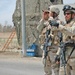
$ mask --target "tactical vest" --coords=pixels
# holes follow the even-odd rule
[[[75,35],[73,36],[69,36],[66,34],[62,34],[65,35],[63,37],[64,41],[63,39],[64,42],[69,41],[70,41],[74,40],[75,42]],[[67,45],[66,51],[66,55],[69,56],[72,50],[72,47],[68,46]],[[72,20],[69,25],[71,28],[73,24],[74,26],[75,24],[75,20]],[[75,58],[75,50],[74,50],[71,56],[71,58]],[[67,23],[67,25],[68,25],[68,24]]]
[[[39,27],[40,30],[38,31],[42,31],[39,33],[41,33],[39,37],[39,42],[41,45],[44,44],[46,38],[46,34],[47,28],[49,25],[48,21],[46,22],[43,21],[43,22]]]
[[[75,35],[73,36],[68,36],[67,34],[63,33],[64,37],[63,35],[63,39],[64,43],[66,41],[72,40],[75,40]],[[72,25],[75,25],[75,20],[72,20],[70,23],[65,25],[65,26],[69,25],[69,27],[72,27]]]

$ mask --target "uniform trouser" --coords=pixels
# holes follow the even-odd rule
[[[75,58],[71,58],[73,59],[70,59],[70,65],[72,66],[71,75],[75,75]]]
[[[66,66],[66,75],[75,75],[75,50],[74,50],[71,56],[70,57],[70,58],[67,63]],[[66,59],[67,59],[71,52],[72,48],[71,47],[67,47],[66,50]],[[65,68],[61,67],[61,63],[60,65],[59,75],[64,75],[64,69]],[[72,66],[72,70],[71,68]],[[71,67],[70,68],[70,66],[71,66]]]
[[[71,70],[69,65],[67,64],[64,69],[64,66],[60,67],[59,74],[60,75],[71,75]]]
[[[46,66],[44,66],[44,70],[46,74],[47,75],[52,75],[52,70],[53,70],[55,75],[59,75],[59,65],[54,62],[54,57],[55,53],[51,54],[53,53],[50,51],[49,51],[47,56],[45,60],[47,62],[43,64]],[[50,56],[51,56],[51,57],[50,58]]]
[[[65,68],[66,68],[66,75],[75,75],[75,58],[71,59],[69,59],[69,63],[67,64]],[[60,67],[59,74],[60,75],[64,75],[64,67]],[[70,65],[72,67],[72,71],[70,67]]]

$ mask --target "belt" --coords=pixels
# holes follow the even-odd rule
[[[47,52],[51,51],[52,53],[56,53],[58,51],[47,50]]]
[[[57,51],[48,50],[51,51],[53,53],[57,53]]]
[[[52,53],[57,53],[57,51],[52,51]]]
[[[75,59],[75,57],[70,57],[70,59]]]

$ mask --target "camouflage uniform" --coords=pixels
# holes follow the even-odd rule
[[[60,40],[61,36],[60,38],[61,34],[59,31],[53,31],[52,29],[51,33],[52,37],[52,46],[50,47],[50,51],[48,53],[49,57],[50,55],[51,66],[55,74],[55,75],[59,75],[59,65],[61,64],[56,64],[55,61],[56,53],[58,50],[60,42]],[[60,13],[59,9],[53,6],[54,7],[50,7],[50,11],[53,12],[54,12],[58,15],[59,15],[59,11]],[[49,18],[49,20],[54,20],[60,24],[58,25],[63,24],[61,25],[65,24],[63,22],[59,20],[58,16],[56,17],[52,19],[52,17]],[[56,29],[56,27],[51,27],[54,29]]]
[[[55,61],[56,53],[58,50],[60,42],[60,35],[59,37],[60,33],[59,31],[51,31],[52,39],[52,46],[50,47],[50,51],[48,52],[49,58],[50,56],[51,66],[52,68],[55,74],[55,75],[59,75],[59,68],[60,64],[56,64]],[[55,20],[60,22],[61,21],[57,18],[55,18]],[[52,27],[55,29],[57,27]],[[47,66],[48,66],[48,65],[47,64]]]
[[[63,32],[63,40],[65,42],[71,40],[71,39],[75,40],[75,20],[73,20],[69,23],[70,24],[70,27],[64,28],[65,30],[67,30],[67,32],[64,31],[62,31]],[[67,71],[67,75],[71,75],[71,72],[72,72],[72,75],[74,75],[75,74],[75,51],[72,54],[68,62],[67,67],[66,68],[68,69],[66,70]],[[68,58],[68,56],[70,55],[72,49],[72,47],[67,47],[67,50],[66,50],[66,58]],[[60,71],[59,74],[64,75],[63,67],[60,66]],[[71,65],[72,66],[73,70],[70,69],[69,65]],[[71,39],[69,39],[69,36],[71,36]],[[74,36],[71,36],[74,33]],[[69,31],[70,33],[67,33]],[[57,54],[59,54],[60,51]],[[68,65],[68,64],[70,64]],[[62,28],[62,27],[61,27]],[[70,33],[71,33],[71,34]],[[62,73],[62,74],[61,74]]]
[[[39,34],[40,34],[39,39],[40,39],[40,43],[42,47],[45,41],[45,32],[46,32],[48,26],[51,26],[49,25],[49,22],[41,19],[38,26],[37,26],[37,29],[39,31]],[[47,66],[47,68],[44,66],[45,71],[47,73],[47,75],[51,75],[52,74],[52,71],[51,71],[51,62],[50,62],[50,57],[47,56],[47,60],[46,60],[46,66],[47,64],[50,64]],[[44,51],[43,48],[42,49],[43,50],[43,55],[42,58],[44,58]],[[47,72],[48,71],[48,73]],[[44,62],[43,63],[44,63]],[[44,64],[45,65],[45,64]]]
[[[72,19],[71,21],[64,26],[59,25],[61,26],[58,27],[60,28],[59,31],[60,29],[63,34],[63,42],[65,42],[73,40],[75,41],[75,19]],[[74,50],[68,61],[66,65],[66,75],[75,75],[75,50]],[[69,55],[70,55],[72,48],[73,47],[68,46],[66,49],[66,55],[65,53],[66,57],[66,61],[67,60]],[[64,66],[63,68],[62,64],[60,64],[60,68],[59,75],[64,75]],[[60,48],[57,53],[58,56],[60,53]],[[69,10],[68,7],[67,6],[67,10]],[[70,65],[71,67],[72,65],[72,71],[71,69]],[[69,7],[70,7],[70,6],[69,5]],[[71,11],[71,8],[70,10]]]
[[[58,36],[58,32],[54,32],[52,30],[50,36],[52,37],[52,41],[49,42],[52,42],[52,46],[48,47],[49,49],[47,50],[49,50],[47,55],[47,59],[45,60],[46,62],[46,64],[44,63],[44,58],[43,60],[43,62],[45,66],[44,65],[44,70],[46,74],[47,75],[52,75],[52,68],[53,70],[55,74],[55,75],[59,75],[59,64],[56,64],[55,61],[55,56],[58,49],[59,44],[60,42],[60,38]],[[45,37],[45,33],[48,28],[49,25],[50,27],[49,22],[50,21],[47,21],[41,20],[37,28],[37,29],[41,35],[40,34],[40,39],[42,46],[44,43],[46,38]],[[54,20],[51,16],[49,19],[49,20],[53,20],[60,21],[57,16]],[[44,49],[43,51],[43,57],[44,57]]]

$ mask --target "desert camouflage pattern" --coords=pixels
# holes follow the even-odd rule
[[[70,40],[74,40],[75,42],[75,19],[74,19],[68,24],[70,25],[66,24],[65,26],[67,27],[63,28],[61,25],[60,27],[64,29],[65,30],[67,31],[65,32],[66,31],[61,31],[63,34],[63,41],[65,42]],[[66,75],[75,75],[75,50],[74,50],[66,66]],[[66,59],[67,59],[71,52],[72,48],[73,47],[67,47],[66,52]],[[60,66],[60,68],[59,75],[64,75],[64,68]],[[59,51],[56,53],[59,54],[61,52]],[[72,71],[70,67],[70,65],[72,67]]]
[[[52,46],[48,47],[49,53],[48,51],[47,59],[45,61],[46,61],[46,65],[44,64],[44,60],[43,59],[43,64],[46,66],[44,66],[44,70],[46,74],[47,75],[52,75],[52,68],[53,70],[55,74],[55,75],[59,75],[59,64],[56,64],[55,61],[55,56],[58,49],[59,44],[60,42],[60,38],[58,36],[58,31],[51,31],[50,35],[52,38],[53,39],[49,42],[52,42]],[[49,21],[47,21],[41,20],[37,28],[37,29],[39,32],[40,36],[39,37],[41,45],[43,45],[45,41],[46,38],[45,37],[46,30],[47,30],[49,25]],[[57,18],[55,19],[61,23],[59,19]],[[41,58],[44,58],[44,50],[43,53],[43,57]],[[50,19],[53,20],[53,18],[49,18],[50,21]],[[42,48],[43,50],[43,47]]]

